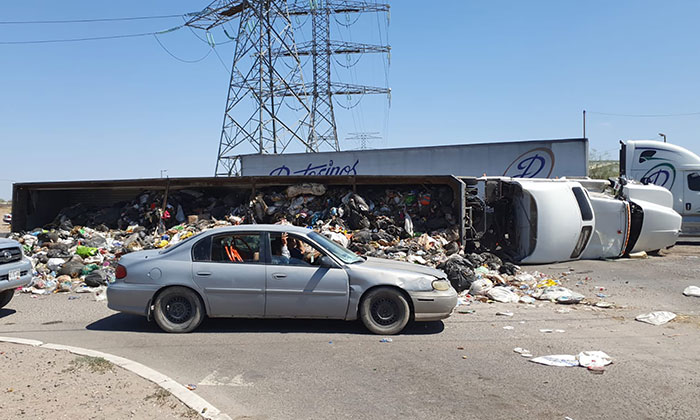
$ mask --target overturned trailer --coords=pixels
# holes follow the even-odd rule
[[[399,242],[417,234],[450,231],[447,255],[456,252],[491,252],[508,261],[535,264],[586,258],[609,258],[640,250],[654,250],[674,245],[680,226],[680,217],[671,209],[667,191],[651,186],[627,186],[619,195],[602,195],[606,181],[595,182],[582,179],[530,179],[499,177],[465,178],[446,176],[316,176],[311,179],[307,177],[188,178],[30,183],[15,184],[13,194],[13,232],[28,231],[43,227],[71,230],[74,225],[93,227],[102,226],[123,230],[132,225],[140,225],[154,234],[149,245],[156,247],[155,222],[162,224],[160,214],[168,213],[168,227],[184,223],[190,216],[246,223],[275,223],[283,216],[296,225],[318,228],[330,222],[350,233],[350,249],[363,255],[375,256],[369,242],[396,249]],[[432,263],[439,263],[440,257],[433,255]],[[404,243],[401,248],[408,250],[412,245]]]
[[[12,232],[27,231],[53,223],[62,210],[81,204],[86,211],[100,211],[109,214],[109,209],[120,210],[119,205],[136,199],[147,191],[161,191],[163,198],[163,208],[167,205],[168,197],[181,192],[195,192],[213,197],[227,198],[233,196],[241,202],[251,202],[259,192],[268,190],[282,190],[290,186],[311,182],[308,177],[291,176],[287,177],[227,177],[171,178],[81,181],[16,183],[13,187],[13,215]],[[346,188],[360,194],[373,189],[409,189],[439,188],[449,191],[451,196],[447,206],[454,226],[458,228],[460,245],[464,246],[466,238],[466,227],[470,224],[465,215],[465,183],[456,177],[448,176],[315,176],[312,181],[330,188]]]

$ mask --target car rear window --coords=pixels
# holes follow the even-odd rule
[[[573,187],[572,190],[577,201],[579,208],[581,212],[582,218],[584,221],[588,221],[593,220],[593,212],[588,201],[585,193],[581,187]]]

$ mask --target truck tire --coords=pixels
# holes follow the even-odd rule
[[[10,289],[11,290],[6,290],[2,292],[0,292],[0,308],[2,308],[8,304],[12,298],[14,294],[14,290]]]

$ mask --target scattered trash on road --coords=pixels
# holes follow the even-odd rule
[[[523,357],[527,357],[528,358],[533,356],[529,350],[518,347],[517,347],[513,349],[514,352],[519,354]]]
[[[564,367],[573,367],[580,366],[588,368],[601,368],[612,363],[612,358],[602,351],[584,351],[576,355],[554,355],[542,356],[529,360],[532,362],[549,366]]]
[[[391,338],[384,338],[380,339],[380,342],[383,343],[388,343],[393,342],[393,339]]]
[[[596,367],[601,367],[606,366],[612,363],[612,358],[605,353],[601,351],[584,351],[577,354],[577,359],[580,365],[587,368]]]
[[[579,366],[579,363],[575,355],[549,355],[547,356],[542,356],[534,358],[530,360],[532,362],[549,366],[566,367],[572,367]]]
[[[504,303],[517,303],[519,299],[519,295],[514,292],[508,288],[500,286],[490,288],[490,290],[485,294],[490,298],[496,301]]]
[[[545,288],[537,290],[533,295],[533,297],[539,300],[547,300],[567,304],[578,303],[586,297],[581,294],[573,291],[564,287],[558,286],[550,286]]]
[[[654,312],[638,315],[635,319],[639,321],[658,326],[665,324],[677,317],[676,314],[666,311],[656,311]]]
[[[700,297],[700,287],[696,286],[688,286],[683,292],[684,295],[687,296]]]

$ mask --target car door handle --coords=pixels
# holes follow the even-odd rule
[[[210,276],[211,274],[211,272],[200,271],[200,272],[195,273],[199,276]]]
[[[276,273],[272,275],[273,278],[278,279],[282,279],[287,277],[287,275],[285,274],[280,273]]]

